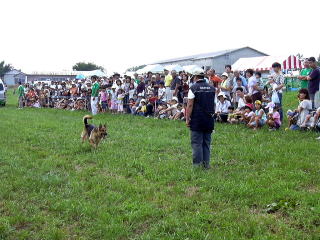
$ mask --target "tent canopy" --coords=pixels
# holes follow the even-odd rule
[[[147,65],[147,66],[143,68],[138,70],[137,73],[140,74],[146,73],[149,72],[155,73],[159,73],[163,72],[164,68],[159,64],[154,64],[156,65]]]
[[[175,70],[177,72],[183,71],[184,70],[183,67],[179,66],[181,65],[176,64],[172,65],[168,65],[163,68],[166,69],[170,71]]]
[[[183,66],[183,69],[188,73],[192,74],[197,71],[197,72],[202,71],[204,71],[200,66],[196,65],[186,65],[188,66]]]
[[[240,70],[253,69],[257,71],[266,71],[271,70],[273,62],[278,62],[282,65],[282,69],[302,69],[303,65],[301,61],[295,56],[283,57],[285,56],[261,56],[263,57],[242,58],[238,59],[231,67],[235,70]]]
[[[105,77],[107,76],[106,73],[105,73],[102,71],[98,69],[99,70],[87,71],[76,71],[77,75],[77,77],[75,78],[80,79],[82,79],[86,77],[96,76],[101,77]],[[79,77],[83,77],[81,78],[77,78],[79,76]]]

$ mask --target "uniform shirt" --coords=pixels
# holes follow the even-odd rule
[[[19,97],[21,97],[25,95],[25,90],[24,86],[20,85],[18,88],[18,93]]]
[[[98,97],[99,92],[98,91],[100,87],[99,83],[97,82],[95,82],[92,86],[92,92],[91,96],[94,97]]]
[[[310,72],[311,74],[312,69],[310,68],[304,68],[306,69],[302,69],[300,73],[300,76],[309,76]],[[301,80],[301,88],[306,88],[307,90],[308,86],[308,80]]]
[[[190,127],[191,131],[198,131],[202,132],[211,133],[214,128],[214,120],[212,115],[215,111],[214,110],[215,88],[207,83],[206,83],[204,79],[196,81],[189,90],[188,99],[194,99],[193,109],[191,114]]]

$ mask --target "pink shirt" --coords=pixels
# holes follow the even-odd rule
[[[276,123],[280,126],[281,125],[280,116],[279,112],[275,111],[277,112],[273,112],[273,118],[275,122]]]
[[[100,92],[100,95],[101,101],[107,101],[107,93],[105,92]]]

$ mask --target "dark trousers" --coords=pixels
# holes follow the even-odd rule
[[[315,109],[315,94],[313,94],[309,93],[309,96],[312,103],[312,109]]]
[[[283,116],[282,101],[282,93],[278,93],[278,96],[280,103],[275,104],[279,107],[279,111],[281,123],[283,120]]]
[[[209,133],[198,131],[191,131],[191,142],[193,157],[193,163],[194,165],[205,164],[203,165],[209,164],[210,160],[210,151],[211,137],[211,133]]]

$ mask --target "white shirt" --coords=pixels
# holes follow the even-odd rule
[[[257,93],[258,91],[253,89],[253,88],[257,83],[257,81],[255,77],[253,76],[251,76],[248,80],[248,86],[249,94],[251,95]]]
[[[246,104],[245,103],[243,99],[244,98],[239,98],[238,103],[238,109],[242,109],[240,108],[245,107]]]
[[[192,89],[189,89],[188,95],[188,99],[194,99],[195,97],[194,93],[190,90]]]
[[[159,88],[158,91],[158,98],[159,96],[160,100],[164,100],[165,98],[165,94],[164,94],[166,90],[165,88]]]
[[[133,98],[134,92],[135,94],[135,89],[130,89],[129,92],[129,99]]]
[[[311,109],[312,111],[312,102],[309,100],[305,100],[301,101],[298,107],[302,109],[299,115],[298,122],[297,120],[297,125],[299,126],[303,124],[307,116],[310,112]]]
[[[218,101],[216,105],[216,114],[217,112],[224,113],[228,113],[228,107],[232,106],[231,105],[231,104],[228,100],[224,100],[224,102]]]

